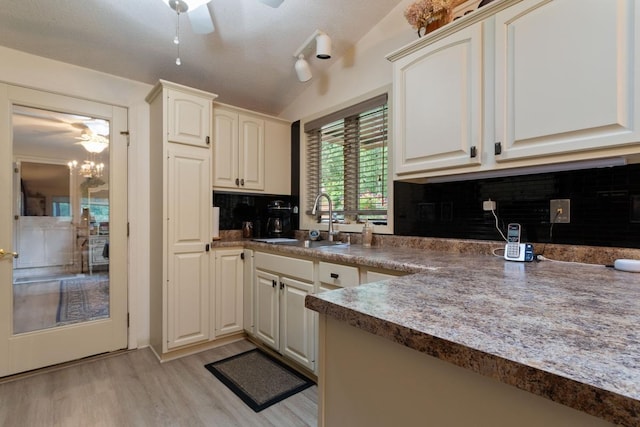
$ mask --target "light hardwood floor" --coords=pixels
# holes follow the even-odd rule
[[[205,364],[254,348],[252,343],[245,340],[161,364],[148,348],[90,361],[0,384],[0,426],[8,427],[71,426],[231,426],[317,426],[317,387],[313,386],[258,413],[248,407],[209,372],[204,368]]]

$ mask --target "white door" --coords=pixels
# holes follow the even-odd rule
[[[195,95],[174,90],[168,89],[167,92],[169,97],[168,104],[168,141],[192,145],[207,148],[210,143],[210,135],[209,135],[211,115],[211,101]]]
[[[304,302],[306,296],[314,291],[313,284],[303,282],[288,278],[282,278],[283,285],[281,300],[281,328],[282,332],[281,343],[282,353],[308,368],[313,370],[315,363],[315,352],[314,347],[315,339],[314,312],[305,307]]]
[[[564,1],[526,0],[500,12],[495,16],[496,68],[496,140],[501,142],[502,153],[495,158],[499,161],[505,161],[582,152],[635,145],[640,138],[639,116],[640,94],[637,54],[640,37],[637,27],[640,17],[640,9],[635,1],[568,0]],[[578,11],[579,19],[567,19]]]
[[[240,188],[256,190],[264,190],[265,180],[265,165],[264,120],[240,114],[238,119],[240,131],[239,132],[239,153],[238,155],[240,163],[239,167],[240,183]]]
[[[127,347],[127,136],[120,133],[127,130],[127,112],[124,108],[8,85],[0,84],[0,197],[9,203],[0,203],[0,248],[9,253],[17,251],[27,262],[20,262],[11,255],[0,257],[0,377]],[[92,250],[91,236],[100,236],[109,243],[100,255],[109,260],[90,272],[88,258]],[[100,197],[89,198],[89,190],[98,187],[105,189]]]
[[[256,269],[255,272],[255,302],[256,306],[255,319],[255,335],[259,338],[266,344],[279,351],[279,300],[278,296],[279,276]]]
[[[238,165],[238,149],[237,145],[238,137],[238,114],[218,107],[215,107],[213,117],[213,180],[212,185],[215,187],[237,188],[239,184]]]
[[[244,280],[243,249],[228,249],[226,250],[216,250],[215,255],[215,332],[216,336],[220,336],[232,333],[243,331],[243,296]]]
[[[210,179],[210,150],[179,144],[169,144],[168,155],[168,196],[167,200],[168,256],[167,310],[168,328],[168,349],[209,339],[209,244],[210,240],[209,227],[210,222],[209,217],[211,202]]]

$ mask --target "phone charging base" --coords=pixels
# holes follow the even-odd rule
[[[533,245],[528,243],[520,243],[519,246],[518,257],[513,257],[507,256],[508,244],[505,247],[505,253],[504,258],[509,261],[526,262],[531,262],[534,260],[534,256]]]

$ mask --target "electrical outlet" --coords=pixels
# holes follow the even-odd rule
[[[496,209],[496,202],[490,199],[488,200],[483,201],[483,210],[486,211],[495,211]]]
[[[562,223],[570,223],[570,199],[556,199],[554,200],[550,200],[550,222],[555,224]]]

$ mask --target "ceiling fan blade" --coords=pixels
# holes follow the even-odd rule
[[[188,10],[188,16],[191,23],[192,28],[195,33],[202,34],[206,34],[211,33],[215,30],[212,18],[206,3],[192,10]]]
[[[273,8],[277,8],[278,7],[282,4],[284,0],[257,0],[260,1],[262,3],[267,5]]]

